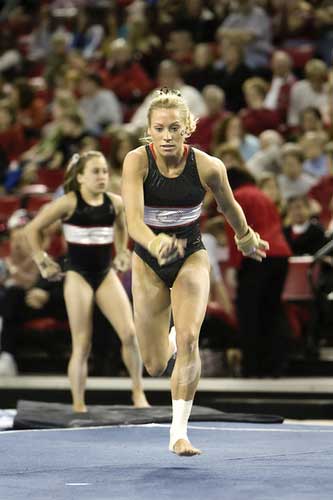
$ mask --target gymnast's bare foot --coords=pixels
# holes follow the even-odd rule
[[[142,389],[132,390],[132,398],[133,404],[135,408],[147,408],[151,406],[148,402],[144,393]]]
[[[173,446],[173,447],[172,451],[179,456],[191,456],[200,455],[202,452],[198,449],[193,447],[189,441],[185,439],[178,439]]]
[[[88,410],[87,409],[86,405],[82,404],[75,404],[77,405],[73,405],[73,412],[78,413],[87,413]]]

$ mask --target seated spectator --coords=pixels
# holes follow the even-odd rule
[[[319,215],[319,219],[322,225],[327,228],[331,220],[332,214],[332,209],[333,177],[333,142],[330,142],[325,145],[324,149],[324,153],[326,154],[328,162],[328,174],[320,178],[316,184],[311,188],[308,194],[310,198],[315,200],[321,205],[321,210]]]
[[[110,168],[110,179],[109,190],[117,194],[121,194],[121,183],[123,162],[127,153],[140,145],[140,142],[138,136],[130,132],[125,130],[121,127],[114,127],[109,131],[108,136],[111,140],[111,148],[109,156],[108,156]]]
[[[45,64],[43,75],[47,83],[48,87],[52,89],[55,85],[58,77],[64,74],[66,67],[68,55],[69,35],[63,31],[59,31],[53,33],[51,40],[51,48],[47,58]]]
[[[213,150],[220,144],[227,143],[239,149],[244,161],[247,162],[259,149],[259,139],[245,130],[241,118],[237,115],[231,114],[222,121],[217,123],[215,127],[213,141]]]
[[[230,143],[223,143],[217,146],[214,151],[214,155],[221,160],[224,164],[227,170],[233,166],[238,167],[246,170],[246,164],[240,152],[239,148],[229,142]]]
[[[246,165],[248,169],[256,179],[261,177],[264,173],[271,172],[277,175],[281,170],[281,148],[283,141],[282,136],[276,131],[267,129],[259,135],[260,148],[248,161]]]
[[[300,112],[299,123],[299,128],[298,137],[300,137],[308,132],[318,132],[325,133],[325,128],[322,117],[320,111],[315,106],[310,106],[305,108]]]
[[[294,0],[291,2],[286,2],[285,5],[279,7],[280,11],[280,24],[276,34],[276,39],[282,50],[288,51],[293,60],[295,69],[298,73],[302,73],[302,69],[304,65],[313,55],[315,47],[315,41],[316,35],[314,23],[314,10],[310,2],[302,0]]]
[[[8,375],[15,375],[17,371],[16,364],[12,354],[4,341],[4,337],[3,333],[5,325],[5,316],[9,307],[7,303],[7,298],[16,294],[20,294],[24,295],[26,291],[32,287],[37,280],[39,275],[38,269],[30,256],[30,251],[26,240],[23,233],[24,228],[31,218],[26,210],[21,209],[14,212],[7,222],[7,227],[9,234],[10,252],[9,256],[2,261],[2,282],[3,292],[1,296],[0,315],[3,320],[3,328],[1,336],[0,363],[0,374],[5,375],[8,368]],[[12,315],[19,315],[20,311],[15,307],[11,310]],[[9,335],[8,341],[12,340]]]
[[[20,156],[28,147],[23,128],[21,124],[16,123],[15,114],[11,108],[7,105],[0,105],[0,156],[1,160],[0,165],[0,182],[4,183],[7,169],[11,161],[17,160]]]
[[[300,196],[307,194],[317,181],[311,176],[303,171],[303,153],[301,148],[299,145],[292,143],[285,143],[281,150],[282,158],[282,173],[278,177],[279,186],[284,200],[286,200],[291,197]]]
[[[224,20],[218,31],[218,34],[229,40],[242,43],[245,49],[245,58],[246,64],[252,68],[261,68],[267,65],[272,50],[271,39],[271,27],[269,18],[263,9],[255,4],[253,0],[237,0],[233,10]]]
[[[244,51],[241,45],[235,41],[231,41],[222,37],[219,41],[218,48],[221,59],[216,61],[214,66],[216,71],[216,84],[218,85],[224,90],[226,98],[226,109],[236,113],[245,106],[245,100],[243,90],[243,83],[252,76],[252,71],[246,64],[244,60]]]
[[[136,15],[131,17],[128,23],[128,31],[127,40],[133,52],[134,59],[139,62],[149,77],[153,80],[155,79],[159,60],[162,59],[163,53],[162,43],[158,35],[151,30],[149,22],[146,15],[140,15]]]
[[[324,0],[316,10],[315,13],[315,21],[317,30],[316,49],[316,53],[320,59],[324,60],[327,65],[332,65],[333,39],[333,4],[331,0]]]
[[[277,178],[273,173],[266,172],[261,175],[257,181],[258,186],[271,200],[274,204],[278,210],[279,214],[283,217],[285,212],[285,204],[282,199],[282,197]]]
[[[325,237],[324,229],[316,220],[312,219],[310,199],[306,196],[291,197],[287,202],[287,214],[288,224],[284,229],[284,233],[292,251],[293,255],[299,256],[306,255],[314,255],[327,241]],[[313,323],[316,317],[316,311],[314,301],[294,301],[286,303],[286,309],[289,321],[293,334],[294,348],[301,352],[309,348],[309,346],[313,352],[314,344],[318,339],[314,338]]]
[[[168,60],[164,60],[159,64],[158,77],[158,88],[165,87],[179,90],[194,116],[198,118],[206,114],[206,105],[200,92],[192,86],[185,84],[180,75],[180,69],[174,61]],[[154,91],[147,96],[143,102],[137,109],[131,119],[130,123],[133,128],[141,129],[146,126],[146,117],[150,102],[154,95]]]
[[[112,124],[118,124],[122,122],[122,110],[119,102],[115,94],[111,91],[103,88],[101,79],[97,74],[87,73],[80,82],[80,92],[81,96],[79,100],[79,108],[82,114],[84,123],[84,128],[88,131],[100,135],[106,127]]]
[[[192,31],[182,30],[172,30],[168,35],[165,48],[167,57],[169,59],[176,62],[182,68],[184,73],[192,66],[193,60],[193,55],[194,47],[192,35]]]
[[[88,9],[81,8],[77,10],[76,16],[72,21],[72,36],[70,46],[75,49],[79,50],[86,59],[90,59],[93,55],[98,47],[100,46],[104,33],[103,27],[99,24],[95,23],[90,15]]]
[[[213,64],[214,57],[213,56],[213,50],[211,45],[207,43],[200,43],[195,45],[193,53],[193,61],[191,66],[184,74],[184,79],[185,83],[196,88],[201,92],[206,85],[217,84],[221,86],[217,79],[217,72]]]
[[[40,129],[46,122],[48,118],[47,112],[46,101],[36,95],[35,89],[33,87],[26,79],[22,78],[15,81],[11,88],[10,99],[11,104],[15,110],[17,122],[21,124],[27,141],[39,138],[40,134]]]
[[[323,227],[316,220],[312,219],[310,201],[307,196],[296,196],[288,199],[286,208],[287,214],[288,224],[284,229],[284,233],[287,240],[294,255],[312,255],[326,243],[325,233]]]
[[[189,140],[191,144],[192,144],[206,152],[211,152],[213,138],[214,128],[218,122],[224,119],[228,114],[224,109],[224,91],[215,85],[206,85],[202,91],[202,95],[206,104],[207,114],[201,117],[198,121],[195,132],[191,136]]]
[[[5,80],[9,81],[14,78],[19,76],[22,70],[22,57],[17,47],[17,44],[15,38],[8,27],[6,28],[2,27],[0,34],[0,73]]]
[[[318,180],[320,178],[327,175],[329,172],[329,161],[327,156],[324,151],[324,147],[326,138],[325,134],[318,132],[307,132],[302,138],[300,142],[304,155],[303,171],[307,173],[313,177]]]
[[[318,59],[312,59],[306,63],[305,70],[305,79],[299,81],[294,84],[291,90],[290,97],[290,101],[288,113],[288,125],[291,127],[295,127],[299,126],[300,115],[301,111],[310,106],[316,107],[320,112],[323,119],[324,123],[329,122],[328,116],[329,103],[329,99],[327,81],[327,67],[325,63]]]
[[[284,123],[286,121],[289,104],[291,89],[296,80],[295,76],[292,72],[292,61],[289,55],[285,52],[281,50],[276,50],[273,54],[271,62],[272,73],[272,77],[269,90],[268,91],[265,98],[264,104],[267,109],[271,109],[277,111],[279,114],[280,121]]]
[[[270,129],[277,130],[280,123],[280,117],[277,111],[269,109],[265,106],[265,100],[268,89],[268,85],[266,81],[261,78],[255,77],[246,80],[243,86],[247,107],[240,111],[240,115],[244,127],[247,132],[256,136],[265,130]]]
[[[205,43],[214,41],[214,36],[217,26],[217,16],[214,15],[214,5],[207,5],[207,2],[200,0],[192,1],[194,0],[184,0],[186,1],[178,3],[181,7],[176,19],[176,24],[177,28],[190,31],[192,32],[195,43]],[[165,6],[162,1],[160,8],[163,10]]]
[[[105,66],[101,71],[101,75],[103,79],[105,88],[113,91],[123,104],[127,106],[132,106],[142,101],[142,100],[154,86],[153,82],[144,70],[140,63],[135,60],[133,56],[133,50],[129,44],[125,39],[119,38],[110,43],[109,50]]]

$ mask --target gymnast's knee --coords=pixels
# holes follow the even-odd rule
[[[149,375],[155,377],[161,376],[164,372],[166,368],[167,364],[163,362],[158,361],[160,360],[149,359],[149,360],[144,361],[144,365]]]
[[[197,331],[193,328],[187,328],[181,331],[177,329],[177,346],[179,354],[190,355],[194,354],[198,348],[198,335]]]

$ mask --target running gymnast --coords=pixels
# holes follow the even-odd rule
[[[199,229],[199,220],[202,201],[207,190],[211,190],[220,208],[235,231],[235,239],[239,249],[245,255],[258,260],[266,256],[267,242],[263,241],[247,224],[243,211],[234,198],[227,179],[226,169],[220,160],[185,144],[186,140],[196,128],[196,122],[179,92],[171,89],[161,89],[152,100],[147,114],[148,128],[147,145],[134,149],[125,156],[123,171],[122,191],[129,233],[136,243],[133,255],[133,281],[134,319],[144,365],[150,375],[157,376],[163,373],[170,358],[178,351],[171,379],[172,409],[169,449],[178,455],[189,456],[200,454],[200,450],[192,446],[187,435],[187,425],[200,375],[201,367],[198,344],[200,328],[205,315],[209,292],[209,275],[210,267]],[[176,335],[169,329],[171,309],[173,317]]]
[[[99,151],[90,151],[81,155],[75,154],[67,167],[64,183],[65,194],[42,209],[26,228],[26,234],[31,247],[33,257],[43,277],[49,279],[60,279],[62,272],[60,266],[42,249],[43,231],[56,221],[61,221],[68,247],[64,289],[64,295],[72,339],[72,352],[68,367],[68,371],[73,401],[73,410],[78,413],[87,411],[85,403],[85,390],[88,368],[88,359],[91,348],[93,305],[95,300],[102,312],[110,322],[119,336],[122,344],[122,358],[132,379],[132,399],[135,407],[149,407],[143,391],[142,382],[142,363],[138,347],[130,302],[115,270],[125,271],[131,262],[127,248],[128,235],[126,228],[123,205],[121,197],[105,191],[109,177],[107,161]],[[116,252],[116,256],[112,262],[111,258],[113,233]]]

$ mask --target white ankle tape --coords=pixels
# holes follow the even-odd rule
[[[187,425],[193,404],[193,400],[187,401],[180,399],[178,400],[172,400],[173,415],[172,419],[172,423],[170,429],[170,433],[169,450],[172,451],[176,442],[180,439],[188,440],[187,431]]]

